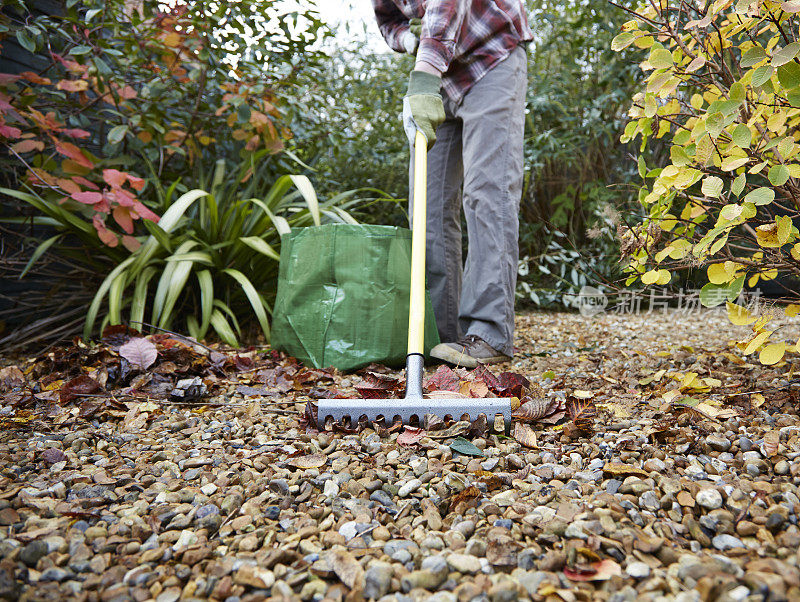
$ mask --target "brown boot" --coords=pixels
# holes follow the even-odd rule
[[[460,367],[475,368],[479,364],[494,364],[509,361],[510,357],[493,348],[481,338],[475,335],[468,335],[456,343],[442,343],[431,349],[430,356]]]

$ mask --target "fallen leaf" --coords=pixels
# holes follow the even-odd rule
[[[456,373],[449,367],[442,365],[437,370],[425,383],[425,388],[427,392],[436,391],[445,391],[458,392],[460,388],[460,379]]]
[[[24,384],[25,380],[24,375],[18,367],[13,365],[0,369],[0,386],[5,391]]]
[[[403,446],[413,446],[419,442],[425,434],[425,429],[410,426],[406,426],[404,431],[397,437],[397,444]]]
[[[466,455],[481,457],[484,457],[483,452],[477,447],[469,441],[462,437],[458,437],[451,442],[449,447],[454,451]]]
[[[469,432],[472,425],[469,421],[460,421],[453,424],[449,427],[445,429],[434,431],[429,431],[428,436],[433,439],[445,439],[459,436]]]
[[[605,581],[611,578],[622,574],[621,567],[617,562],[611,559],[606,559],[602,561],[589,564],[584,566],[568,567],[564,568],[564,573],[567,578],[573,581]]]
[[[391,393],[396,393],[402,385],[400,380],[382,375],[367,373],[360,383],[354,386],[354,387],[364,399],[379,399],[392,397]]]
[[[527,422],[536,422],[547,415],[551,404],[551,399],[540,397],[533,398],[527,397],[522,400],[520,407],[512,413],[512,419]]]
[[[287,464],[299,469],[304,469],[319,468],[323,466],[327,463],[327,455],[320,453],[316,453],[310,455],[300,456],[288,459]]]
[[[350,589],[361,589],[364,585],[364,571],[360,564],[351,553],[345,550],[334,550],[329,557],[330,563],[333,570],[337,577]]]
[[[516,397],[521,399],[524,395],[524,391],[530,387],[530,381],[525,377],[519,374],[510,372],[504,372],[499,375],[499,379],[501,387],[501,391],[498,391],[498,395]]]
[[[778,450],[780,438],[780,433],[776,430],[771,430],[764,434],[763,438],[762,449],[763,454],[767,457],[770,458],[778,454]]]
[[[59,391],[59,396],[61,403],[68,403],[76,399],[82,395],[88,395],[97,392],[102,388],[98,382],[86,375],[81,375],[63,384]]]
[[[147,339],[140,337],[131,339],[119,348],[119,354],[133,365],[139,366],[143,370],[149,368],[157,360],[158,351],[155,345]]]
[[[567,409],[574,425],[581,431],[592,431],[597,412],[594,402],[584,399],[576,398],[578,399],[570,399],[567,403]]]
[[[465,488],[451,498],[449,507],[451,512],[455,509],[458,504],[462,502],[470,502],[476,500],[481,497],[481,491],[474,485]]]
[[[536,449],[538,446],[535,432],[531,427],[526,424],[517,422],[514,426],[513,438],[523,446]]]

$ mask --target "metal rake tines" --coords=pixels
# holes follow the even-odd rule
[[[511,400],[500,398],[473,399],[469,398],[448,398],[426,399],[339,399],[319,400],[318,409],[318,424],[324,426],[329,418],[342,424],[347,418],[354,426],[363,416],[369,421],[375,421],[381,418],[386,422],[390,423],[399,418],[406,424],[416,422],[421,425],[426,414],[430,414],[446,419],[460,420],[466,416],[471,421],[482,415],[486,416],[487,421],[492,422],[498,414],[502,415],[507,426],[511,421]]]

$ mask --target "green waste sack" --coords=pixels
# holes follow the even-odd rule
[[[273,312],[272,346],[318,368],[334,367],[343,371],[351,370],[376,362],[392,366],[402,365],[407,352],[411,251],[411,230],[389,226],[330,224],[321,226],[297,229],[282,237],[277,298]],[[425,354],[439,341],[430,299],[426,295]]]

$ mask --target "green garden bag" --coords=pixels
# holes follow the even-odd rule
[[[331,224],[321,226],[297,229],[282,237],[277,297],[273,311],[272,346],[297,358],[305,364],[320,368],[333,367],[343,371],[353,370],[375,362],[397,367],[404,363],[407,350],[410,283],[411,230],[389,226]],[[439,341],[430,299],[426,297],[425,354]]]

